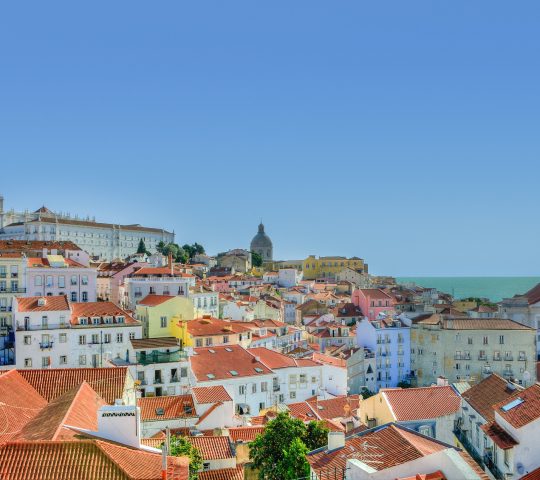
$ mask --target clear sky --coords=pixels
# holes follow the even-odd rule
[[[275,258],[304,258],[307,254],[361,256],[367,260],[373,273],[401,275],[485,275],[540,274],[540,1],[513,2],[493,0],[411,1],[234,1],[39,1],[0,3],[0,189],[8,207],[35,209],[45,203],[50,209],[93,215],[103,221],[140,224],[175,229],[178,243],[199,241],[212,253],[235,247],[247,247],[261,216],[273,241]]]

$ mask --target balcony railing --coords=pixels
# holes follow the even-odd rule
[[[486,361],[487,359],[487,355],[483,354],[479,354],[478,356],[478,360],[482,361]]]
[[[506,476],[498,467],[493,460],[490,451],[490,453],[484,455],[484,462],[485,466],[489,469],[493,476],[498,480],[506,480]]]
[[[180,381],[178,376],[172,376],[170,380],[171,383],[176,383]]]
[[[464,431],[459,428],[455,428],[454,431],[455,436],[456,436],[465,449],[470,455],[479,465],[483,470],[484,466],[484,462],[483,459],[477,452],[469,438],[466,435]]]
[[[526,356],[522,355],[521,354],[518,358],[518,361],[526,361]]]
[[[51,349],[53,346],[54,342],[52,341],[48,341],[46,342],[40,342],[39,345],[41,350],[47,349]]]
[[[513,361],[513,355],[505,355],[504,359],[506,360],[504,361]]]
[[[5,288],[0,288],[0,293],[26,293],[26,288],[17,288],[3,287]]]
[[[280,385],[274,385],[273,387],[273,391],[276,392],[280,391]]]
[[[45,325],[39,324],[41,325],[30,325],[24,326],[26,325],[17,324],[17,328],[16,326],[17,331],[29,331],[44,330],[48,330],[61,329],[70,328],[70,325],[67,323],[51,324],[49,323]]]
[[[137,363],[144,365],[152,364],[157,363],[163,363],[176,362],[187,359],[187,354],[184,350],[180,350],[173,352],[164,352],[154,351],[150,353],[142,354],[142,352],[136,352]]]

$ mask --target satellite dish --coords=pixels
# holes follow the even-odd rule
[[[531,376],[530,372],[526,371],[523,374],[523,379],[525,382],[529,382],[531,378]]]

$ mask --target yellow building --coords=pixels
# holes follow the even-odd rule
[[[283,314],[280,302],[275,300],[261,299],[255,304],[254,311],[254,319],[270,319],[272,320],[283,321]]]
[[[363,259],[356,257],[347,258],[338,256],[322,257],[317,258],[316,256],[312,255],[303,261],[302,267],[303,273],[303,278],[307,280],[312,280],[320,278],[336,278],[337,274],[346,268],[350,268],[359,271],[364,274],[368,274],[368,266]]]
[[[462,300],[458,301],[454,301],[452,304],[452,307],[457,310],[458,310],[463,313],[465,313],[470,310],[474,309],[478,306],[476,302],[472,301],[469,301]]]
[[[192,320],[194,317],[194,308],[191,300],[186,297],[181,296],[147,295],[144,299],[140,301],[136,308],[136,318],[143,323],[143,336],[146,338],[171,337],[181,338],[182,334],[179,324],[181,320]]]

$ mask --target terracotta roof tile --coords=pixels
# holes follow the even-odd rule
[[[343,479],[347,458],[356,458],[375,470],[380,471],[406,463],[448,448],[446,445],[393,424],[388,424],[347,438],[344,447],[329,452],[326,448],[309,453],[307,458],[313,470],[320,473],[329,472],[338,472],[338,478]]]
[[[516,428],[520,428],[527,424],[540,418],[540,384],[535,384],[520,392],[515,393],[514,395],[503,401],[498,403],[493,406],[494,410],[503,418]],[[502,409],[511,402],[521,400],[521,402],[507,411]]]
[[[97,423],[98,409],[107,403],[84,381],[80,386],[58,397],[42,409],[40,413],[24,426],[17,439],[30,440],[65,440],[74,439],[76,435],[76,431],[63,427],[67,425],[97,431]]]
[[[491,438],[494,443],[500,448],[504,450],[512,448],[519,443],[517,441],[495,422],[490,422],[479,427],[485,432],[487,436]]]
[[[194,355],[190,357],[190,361],[193,372],[198,381],[221,380],[236,377],[254,376],[273,373],[265,365],[255,359],[255,355],[253,355],[247,350],[238,345],[231,345],[208,348],[194,348]]]
[[[140,305],[153,307],[154,306],[160,305],[174,298],[176,298],[175,296],[165,295],[161,295],[149,294],[140,301],[138,302],[139,304]]]
[[[511,396],[516,393],[516,389],[521,390],[522,388],[516,385],[514,389],[509,389],[507,380],[496,374],[492,374],[467,390],[462,395],[463,399],[465,400],[488,422],[494,421],[494,414],[493,405],[502,402]]]
[[[187,329],[190,335],[194,337],[201,336],[208,336],[241,333],[251,331],[248,327],[241,324],[243,322],[232,322],[211,317],[204,317],[191,320],[187,322]]]
[[[124,316],[124,325],[140,325],[141,323],[133,318],[128,312],[111,302],[81,302],[77,303],[71,303],[71,325],[79,325],[79,318],[84,317],[88,318],[91,317],[98,317],[102,318],[107,316],[112,317]],[[115,327],[119,325],[118,323],[114,323]]]
[[[437,417],[454,414],[460,409],[460,398],[451,386],[434,386],[429,387],[381,390],[380,395],[385,397],[394,414],[396,421],[405,421],[437,418]]]
[[[244,480],[244,468],[241,464],[235,468],[224,469],[210,470],[201,472],[197,475],[199,480]]]
[[[32,297],[18,297],[17,300],[18,312],[55,311],[69,311],[70,309],[66,295],[60,296]],[[39,305],[40,299],[43,303],[43,305]]]
[[[247,443],[255,440],[258,435],[263,433],[265,428],[264,426],[247,426],[243,427],[237,427],[229,428],[229,435],[231,439],[234,443]]]
[[[198,449],[205,461],[206,460],[213,460],[235,458],[235,455],[233,451],[229,437],[225,436],[198,436],[194,437],[189,437],[189,441]]]
[[[325,400],[309,399],[307,401],[315,412],[318,414],[321,419],[332,419],[346,417],[351,415],[354,415],[359,405],[359,395],[352,395],[348,396],[343,396]]]
[[[0,445],[0,462],[3,478],[10,480],[45,479],[66,480],[161,480],[161,455],[150,453],[113,444],[108,442],[93,440],[79,440],[77,441],[51,441],[11,442]],[[188,458],[168,457],[168,478],[176,480],[188,480]]]
[[[175,337],[160,337],[156,338],[130,339],[131,344],[134,349],[151,349],[176,347],[180,346],[178,344],[179,340]]]
[[[141,421],[163,420],[196,417],[196,413],[192,396],[190,395],[180,395],[176,396],[169,396],[149,397],[139,398],[137,403],[141,410]]]
[[[320,418],[316,412],[308,402],[297,402],[295,403],[287,404],[287,407],[291,416],[300,419],[304,421],[316,420],[320,420]]]
[[[221,385],[216,386],[200,387],[192,387],[192,393],[197,403],[201,404],[205,404],[217,402],[223,402],[232,401],[232,399],[225,388]]]
[[[14,369],[0,375],[0,417],[2,420],[0,428],[0,442],[7,441],[16,438],[27,423],[36,417],[47,404],[47,400],[42,396]]]
[[[538,468],[534,470],[521,477],[521,480],[540,480],[540,468]]]
[[[126,380],[126,376],[130,374],[125,366],[115,368],[77,368],[55,369],[31,370],[16,370],[47,402],[51,401],[78,386],[85,380],[108,404],[114,404],[115,400],[123,397],[124,388]]]

